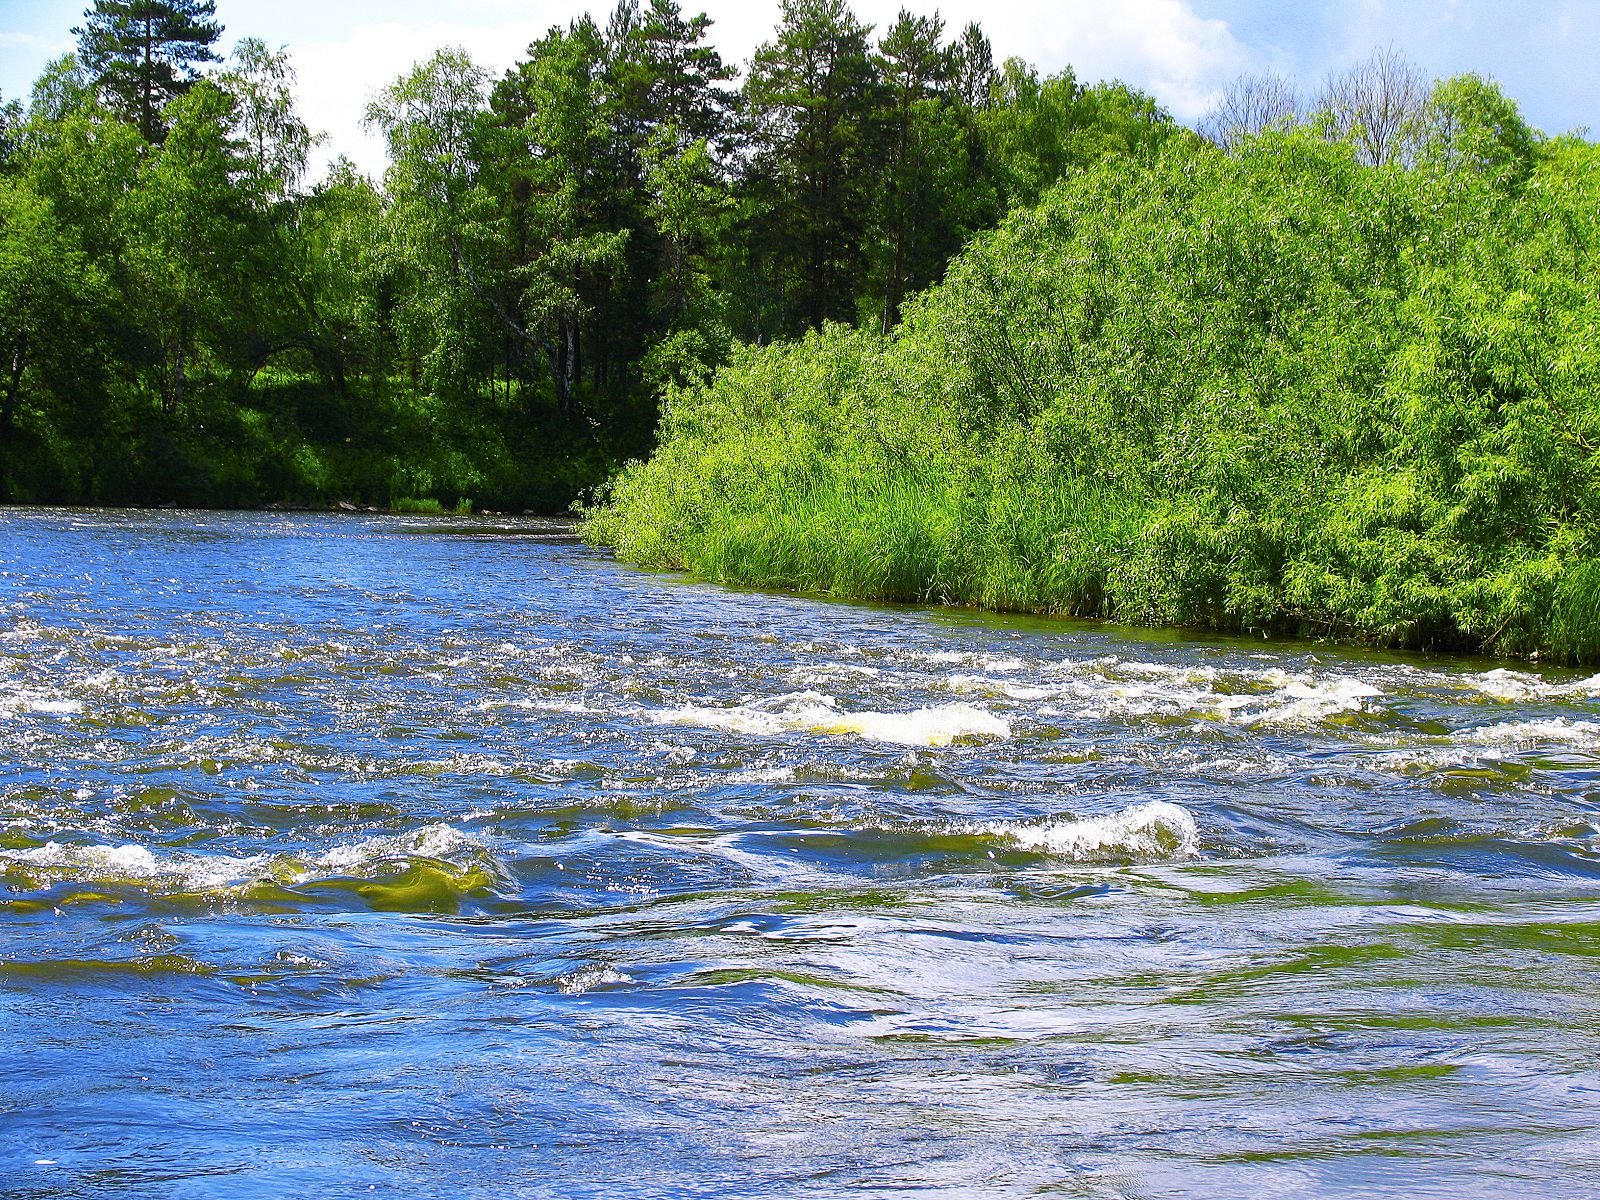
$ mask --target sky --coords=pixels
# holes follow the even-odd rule
[[[952,32],[977,19],[994,45],[997,62],[1015,54],[1048,74],[1069,66],[1083,82],[1115,78],[1148,91],[1180,120],[1194,124],[1210,109],[1222,87],[1242,73],[1272,70],[1294,77],[1303,92],[1314,93],[1330,73],[1360,61],[1378,47],[1393,45],[1435,78],[1471,70],[1491,76],[1519,103],[1530,123],[1552,134],[1600,126],[1600,73],[1592,67],[1592,47],[1600,43],[1600,0],[853,0],[859,18],[883,30],[902,6],[921,13],[937,8]],[[578,0],[217,0],[225,49],[245,35],[288,48],[299,75],[298,96],[303,119],[327,136],[320,150],[323,163],[343,153],[376,177],[385,166],[381,142],[362,128],[362,114],[373,93],[441,46],[460,46],[497,75],[525,54],[528,43],[583,11]],[[26,97],[45,62],[72,50],[86,0],[0,0],[0,98]],[[742,64],[776,27],[779,0],[681,0],[685,13],[704,11],[715,21],[710,38],[730,63]],[[594,16],[603,22],[614,0],[598,0]]]

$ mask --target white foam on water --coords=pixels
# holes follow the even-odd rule
[[[78,700],[45,694],[26,688],[10,685],[0,691],[0,719],[11,718],[24,714],[67,716],[79,714],[84,710],[83,703]]]
[[[1290,678],[1279,690],[1264,698],[1260,710],[1253,712],[1246,708],[1247,720],[1250,724],[1296,726],[1317,723],[1339,714],[1364,710],[1369,707],[1369,701],[1383,697],[1383,691],[1360,680],[1344,677],[1337,677],[1320,683]]]
[[[736,772],[726,777],[728,782],[736,784],[770,784],[794,782],[797,776],[794,767],[774,767]]]
[[[1451,741],[1478,746],[1525,746],[1533,744],[1552,744],[1600,751],[1600,722],[1557,718],[1506,722],[1475,727],[1456,732]]]
[[[1060,689],[1017,683],[984,675],[968,674],[957,674],[947,680],[948,687],[959,694],[977,694],[998,695],[1021,701],[1044,699],[1060,695]]]
[[[981,652],[961,651],[940,651],[929,653],[915,653],[911,656],[933,665],[966,666],[986,673],[997,674],[1011,673],[1023,670],[1029,665],[1023,660],[1013,656],[1004,656]]]
[[[814,692],[803,692],[730,708],[686,706],[650,714],[655,723],[699,726],[765,737],[798,731],[829,735],[855,735],[871,741],[914,746],[946,746],[960,738],[969,737],[1002,739],[1010,736],[1010,723],[997,715],[965,703],[920,708],[909,712],[852,711],[840,709],[834,697]]]
[[[1494,699],[1509,702],[1520,702],[1559,699],[1600,698],[1600,674],[1581,680],[1565,683],[1552,683],[1534,674],[1502,668],[1498,668],[1478,675],[1466,677],[1464,681],[1470,688]]]
[[[486,851],[487,847],[483,841],[443,823],[438,823],[400,834],[370,838],[347,846],[337,847],[313,860],[317,865],[354,874],[361,874],[372,865],[417,857],[441,860],[458,860]]]
[[[41,699],[28,701],[27,710],[36,713],[54,715],[69,715],[81,713],[84,707],[81,701],[63,699]]]
[[[606,962],[586,965],[559,977],[556,981],[559,991],[569,995],[580,995],[598,987],[624,985],[635,981]]]
[[[1150,801],[1115,813],[1047,824],[1010,823],[987,827],[988,831],[1022,848],[1080,861],[1127,857],[1138,860],[1168,860],[1192,857],[1198,852],[1199,830],[1193,815],[1181,806],[1165,801]]]
[[[1313,725],[1343,713],[1368,710],[1385,692],[1364,680],[1342,676],[1320,678],[1273,669],[1223,672],[1211,667],[1180,666],[1105,658],[1090,660],[1068,660],[1046,668],[1059,681],[1051,694],[1057,704],[1043,715],[1076,717],[1081,719],[1170,717],[1251,727],[1293,727]],[[1019,686],[1017,699],[1043,699],[1049,697],[1027,695]],[[952,682],[966,684],[970,677],[958,676]]]
[[[131,883],[178,888],[211,889],[224,888],[268,876],[271,856],[212,856],[187,853],[157,854],[146,847],[133,844],[117,846],[75,846],[49,842],[45,846],[0,852],[0,869],[15,866],[71,882],[96,884]]]
[[[401,834],[369,838],[310,857],[270,854],[245,856],[200,854],[184,851],[160,852],[133,843],[117,846],[75,846],[51,842],[39,847],[0,851],[0,871],[13,867],[70,882],[96,884],[130,883],[161,888],[208,891],[267,881],[293,885],[337,875],[371,877],[386,873],[380,869],[420,857],[460,864],[490,861],[485,842],[441,823]]]
[[[879,677],[882,673],[881,669],[860,664],[848,663],[823,663],[792,668],[787,674],[788,681],[799,686],[823,685],[836,683],[842,679]]]

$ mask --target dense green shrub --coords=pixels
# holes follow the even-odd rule
[[[1232,155],[1175,141],[1154,158],[1107,157],[974,242],[888,339],[833,326],[793,344],[744,349],[708,384],[672,394],[654,459],[624,469],[586,524],[587,534],[631,561],[688,568],[711,578],[878,598],[948,601],[1227,629],[1324,634],[1395,644],[1600,658],[1600,498],[1593,449],[1600,441],[1600,298],[1594,286],[1600,217],[1600,151],[1582,142],[1552,142],[1515,172],[1482,153],[1425,156],[1416,166],[1364,167],[1349,148],[1301,128],[1248,138]]]

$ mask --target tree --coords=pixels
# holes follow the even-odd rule
[[[936,157],[960,146],[959,140],[931,134],[940,127],[951,77],[952,57],[942,46],[943,23],[936,13],[933,17],[915,16],[902,8],[895,24],[880,43],[876,63],[887,94],[889,134],[883,188],[884,277],[880,327],[886,334],[899,320],[901,303],[917,252],[917,241],[938,218]]]
[[[1506,190],[1515,190],[1532,174],[1539,147],[1538,136],[1523,119],[1517,105],[1492,81],[1475,74],[1463,74],[1438,82],[1430,93],[1424,117],[1421,156],[1425,163],[1448,171],[1471,170]]]
[[[389,197],[385,246],[397,274],[406,277],[397,290],[394,318],[397,338],[410,360],[414,382],[464,389],[484,348],[486,310],[492,308],[493,281],[484,277],[489,265],[499,260],[499,246],[484,219],[487,197],[481,185],[483,149],[481,124],[488,76],[463,49],[440,50],[382,91],[368,107],[367,123],[383,131],[389,146],[390,166],[384,180]],[[491,242],[487,253],[480,252],[483,241]]]
[[[749,160],[745,181],[755,207],[752,233],[758,244],[755,253],[782,282],[783,328],[820,327],[825,320],[853,321],[864,268],[864,246],[874,202],[872,187],[876,170],[878,83],[867,43],[871,28],[862,24],[841,0],[782,0],[780,24],[774,41],[757,49],[744,90],[749,129]]]
[[[989,163],[1011,208],[1036,204],[1046,189],[1073,170],[1083,168],[1109,153],[1134,155],[1148,152],[1174,134],[1176,128],[1169,115],[1149,96],[1116,81],[1083,87],[1069,67],[1041,81],[1033,66],[1016,57],[1008,59],[995,86],[991,106],[979,115]]]
[[[104,302],[106,285],[102,271],[85,257],[70,230],[63,228],[47,198],[41,197],[25,180],[0,180],[0,447],[13,438],[25,375],[40,367],[75,362],[81,365],[87,339],[80,336],[90,312]],[[5,477],[0,473],[0,494],[5,493]]]
[[[85,12],[85,24],[72,30],[79,40],[79,56],[85,68],[95,77],[107,104],[122,117],[135,123],[148,142],[157,142],[164,136],[162,106],[191,88],[198,77],[195,65],[219,61],[212,48],[223,30],[215,20],[215,0],[94,0],[94,6]]]
[[[646,150],[647,185],[650,193],[649,216],[660,234],[661,254],[652,291],[652,315],[661,334],[644,357],[644,380],[657,395],[670,385],[683,386],[704,381],[725,356],[731,340],[726,321],[725,300],[712,286],[711,261],[714,247],[729,223],[733,201],[703,138],[683,146],[681,133],[671,124],[657,131]]]
[[[244,147],[230,134],[236,120],[233,97],[209,82],[191,90],[172,104],[172,126],[158,153],[150,159],[140,185],[127,197],[127,218],[140,232],[127,249],[138,278],[141,307],[157,330],[166,367],[160,386],[163,411],[171,416],[182,409],[195,356],[202,344],[230,353],[242,344],[241,328],[254,305],[251,285],[260,280],[261,202],[237,183],[245,174]]]
[[[1242,74],[1226,87],[1216,105],[1201,123],[1198,132],[1225,151],[1232,151],[1245,139],[1259,134],[1269,129],[1286,127],[1296,121],[1302,107],[1292,79],[1280,74],[1270,72],[1263,74]]]
[[[274,52],[259,38],[247,37],[239,41],[232,52],[230,69],[220,77],[219,83],[236,98],[237,133],[248,150],[258,186],[274,199],[284,199],[298,187],[307,167],[310,149],[322,139],[313,135],[295,111],[292,88],[297,76],[284,47]]]
[[[1415,157],[1428,93],[1427,81],[1421,71],[1392,46],[1375,50],[1367,60],[1330,77],[1317,104],[1338,136],[1350,138],[1361,160],[1371,166],[1410,162]]]
[[[735,99],[723,86],[736,73],[725,65],[718,51],[706,41],[712,22],[704,13],[686,20],[675,0],[650,0],[637,32],[646,83],[645,116],[650,134],[670,124],[679,132],[682,147],[699,140],[715,145],[727,134],[727,115]]]
[[[976,22],[967,24],[953,49],[951,70],[955,94],[960,103],[972,110],[985,110],[992,101],[994,89],[999,77],[995,68],[991,44]]]
[[[14,99],[6,103],[0,96],[0,173],[4,173],[10,166],[21,138],[24,115],[20,102]]]

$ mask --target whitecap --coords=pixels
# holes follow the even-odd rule
[[[42,694],[25,688],[18,688],[13,685],[0,692],[0,719],[26,714],[66,716],[82,713],[84,707],[81,701]]]
[[[1369,701],[1383,697],[1382,690],[1357,679],[1340,677],[1319,683],[1290,678],[1275,692],[1262,699],[1261,711],[1249,714],[1247,718],[1251,723],[1269,725],[1298,725],[1313,724],[1342,713],[1360,711],[1368,707]]]
[[[736,772],[728,776],[728,782],[736,784],[764,784],[793,783],[797,777],[794,767],[772,767]]]
[[[1004,824],[988,827],[988,831],[1022,848],[1080,861],[1112,859],[1165,860],[1193,857],[1198,851],[1199,831],[1193,815],[1183,807],[1166,801],[1151,801],[1114,813],[1046,824]]]
[[[1483,746],[1521,746],[1536,743],[1552,743],[1600,751],[1600,722],[1575,720],[1567,718],[1549,718],[1534,720],[1505,722],[1471,728],[1454,733],[1452,741]]]
[[[958,674],[951,677],[946,681],[951,690],[961,694],[982,694],[997,695],[1020,701],[1039,700],[1058,695],[1058,689],[1017,683],[984,675]]]
[[[804,692],[739,706],[725,708],[690,705],[651,714],[651,719],[660,724],[690,725],[763,736],[802,731],[826,735],[852,734],[871,741],[914,746],[946,746],[960,738],[1009,738],[1010,722],[992,713],[965,703],[920,708],[909,712],[852,711],[840,709],[835,698],[813,692]]]
[[[1502,668],[1498,668],[1478,675],[1466,677],[1464,681],[1469,687],[1493,699],[1508,702],[1522,702],[1557,699],[1600,698],[1600,674],[1581,680],[1565,683],[1552,683],[1534,674]]]
[[[186,851],[158,852],[142,845],[73,845],[50,842],[42,846],[0,852],[0,870],[12,868],[62,881],[93,884],[134,884],[168,889],[221,890],[265,881],[292,886],[336,875],[370,877],[391,873],[393,866],[421,858],[448,862],[457,867],[493,865],[484,842],[442,823],[401,834],[369,838],[312,856],[199,854]]]
[[[606,962],[586,965],[558,977],[555,982],[561,992],[570,995],[580,995],[598,987],[625,985],[635,981]]]

